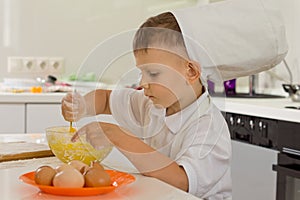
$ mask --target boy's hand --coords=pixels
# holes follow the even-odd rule
[[[63,117],[67,121],[73,122],[79,120],[86,115],[87,110],[86,109],[86,104],[85,100],[83,96],[76,92],[72,92],[74,93],[68,93],[62,100],[61,108]]]
[[[84,135],[85,135],[86,139],[86,141],[92,145],[95,149],[99,150],[111,145],[111,143],[105,134],[105,132],[107,128],[115,126],[115,125],[107,123],[96,122],[92,122],[84,126],[77,131],[72,138],[71,141],[74,142],[79,139],[79,136]],[[107,127],[103,129],[101,126]]]

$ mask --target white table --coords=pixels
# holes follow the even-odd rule
[[[70,199],[74,200],[79,199],[121,199],[139,200],[170,199],[186,199],[188,200],[199,199],[194,196],[178,189],[157,179],[143,176],[139,174],[133,174],[136,178],[135,182],[129,184],[118,188],[114,191],[103,195],[84,197],[76,197],[58,196],[40,192],[38,188],[25,184],[19,180],[19,176],[23,174],[34,170],[43,165],[57,166],[60,162],[56,157],[49,157],[43,158],[5,162],[0,163],[0,175],[1,179],[0,184],[0,200],[16,200],[23,199],[21,200],[44,199],[61,199],[66,200]],[[4,135],[0,135],[0,142],[13,142],[18,141],[41,142],[45,142],[45,136],[42,134],[6,134]],[[105,160],[104,165],[113,165],[112,169],[121,166],[125,169],[126,168],[130,169],[131,167],[127,160],[115,149]]]

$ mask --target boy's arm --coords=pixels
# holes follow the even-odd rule
[[[92,116],[100,114],[111,114],[109,103],[110,93],[111,95],[111,90],[109,90],[97,89],[86,94],[84,97],[86,104],[86,111],[88,116]]]
[[[120,127],[112,124],[106,123],[100,123],[100,124],[105,134],[112,143],[123,153],[142,174],[146,176],[154,177],[158,179],[174,186],[184,191],[188,191],[188,179],[184,169],[175,162],[166,156],[160,153],[136,137],[124,130]]]

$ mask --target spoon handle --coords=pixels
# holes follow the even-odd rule
[[[73,128],[72,123],[72,121],[70,121],[70,125],[69,132],[73,133],[77,131],[75,130],[77,129]],[[76,93],[77,92],[75,88],[73,92]]]
[[[70,122],[70,126],[69,131],[71,133],[73,133],[77,131],[72,125],[72,122]]]

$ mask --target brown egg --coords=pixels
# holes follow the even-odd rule
[[[57,166],[55,169],[57,173],[67,169],[73,169],[75,168],[71,165],[69,165],[64,163],[62,164]]]
[[[85,186],[88,187],[93,187],[110,186],[111,184],[111,180],[109,174],[105,171],[100,168],[96,167],[92,167],[86,172],[84,176],[85,182]]]
[[[80,188],[84,186],[84,178],[82,174],[77,170],[74,168],[68,168],[59,172],[54,176],[53,181],[53,186],[57,187],[72,188]]]
[[[98,168],[102,170],[104,170],[104,168],[99,162],[95,161],[93,161],[92,163],[91,161],[91,166],[89,167],[94,168]]]
[[[46,185],[50,186],[52,185],[52,181],[56,173],[56,172],[52,167],[48,166],[40,166],[35,172],[35,174],[34,179],[36,184],[42,185]]]
[[[77,160],[73,160],[69,162],[68,165],[70,165],[82,173],[82,174],[86,172],[89,168],[89,166],[81,161]]]

